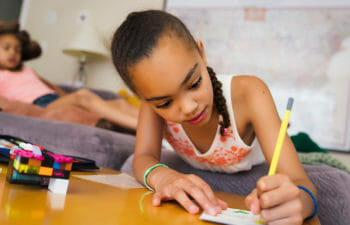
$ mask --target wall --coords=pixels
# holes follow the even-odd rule
[[[93,26],[100,33],[101,37],[108,49],[109,49],[111,38],[115,30],[131,11],[150,9],[162,9],[163,5],[163,0],[153,0],[151,1],[137,0],[64,0],[26,0],[21,14],[26,16],[20,21],[24,21],[23,28],[28,30],[34,39],[39,41],[44,50],[42,56],[38,59],[28,62],[27,65],[35,69],[39,75],[50,81],[57,83],[66,83],[72,81],[78,69],[78,62],[76,58],[62,53],[62,49],[68,44],[75,32],[81,25],[81,20],[78,19],[81,12],[88,16],[86,21]],[[115,91],[125,87],[118,75],[112,64],[111,59],[88,62],[87,66],[88,80],[87,86],[95,88],[102,88]]]

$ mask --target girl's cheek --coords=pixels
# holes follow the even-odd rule
[[[175,111],[170,111],[162,113],[161,117],[165,119],[166,120],[177,123],[179,123],[184,122],[181,119],[181,115],[178,113],[173,112]]]

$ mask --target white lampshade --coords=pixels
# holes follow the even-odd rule
[[[98,34],[95,29],[88,24],[86,23],[87,24],[82,24],[75,35],[69,43],[66,48],[63,49],[63,52],[66,54],[78,57],[80,57],[85,56],[83,57],[96,56],[109,57],[110,54],[106,47],[103,44]]]

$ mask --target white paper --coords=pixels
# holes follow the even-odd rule
[[[122,174],[101,175],[72,175],[75,177],[84,179],[92,181],[110,185],[118,187],[127,188],[144,188],[144,186],[139,183],[135,178],[125,173],[120,173]]]
[[[213,222],[232,225],[257,225],[266,224],[260,217],[259,215],[255,215],[253,214],[249,211],[239,209],[229,208],[215,216],[212,216],[203,212],[201,216],[200,215],[200,219],[208,221]]]

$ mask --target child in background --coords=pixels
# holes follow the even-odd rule
[[[72,105],[77,106],[83,109],[101,116],[102,119],[98,122],[97,126],[104,128],[111,128],[121,126],[127,128],[127,130],[136,130],[138,109],[130,104],[123,98],[109,101],[105,101],[91,91],[84,89],[79,90],[71,94],[67,94],[58,87],[38,77],[34,71],[28,67],[23,65],[23,61],[38,57],[41,53],[40,47],[35,41],[31,41],[29,34],[25,31],[20,31],[18,22],[8,24],[0,24],[0,96],[4,97],[9,100],[15,100],[23,102],[30,103],[49,109],[53,109],[68,105]]]
[[[177,18],[163,11],[149,10],[130,14],[114,34],[112,45],[113,62],[122,79],[141,100],[140,114],[138,123],[133,168],[133,172],[137,179],[150,189],[155,191],[152,202],[153,206],[159,206],[161,201],[176,200],[190,213],[198,213],[200,208],[204,209],[208,214],[215,215],[228,206],[225,202],[217,198],[209,186],[200,178],[194,175],[182,174],[160,163],[161,141],[164,136],[180,156],[195,168],[228,173],[232,173],[247,170],[265,160],[270,164],[279,131],[281,122],[268,88],[263,81],[253,76],[219,76],[208,66],[202,41],[196,42],[184,24]],[[277,170],[277,175],[260,177],[255,189],[246,198],[247,207],[255,214],[259,213],[268,224],[302,224],[303,220],[313,215],[316,207],[311,196],[316,195],[316,190],[303,169],[290,138],[286,137]],[[304,186],[308,191],[297,187],[297,185]]]

